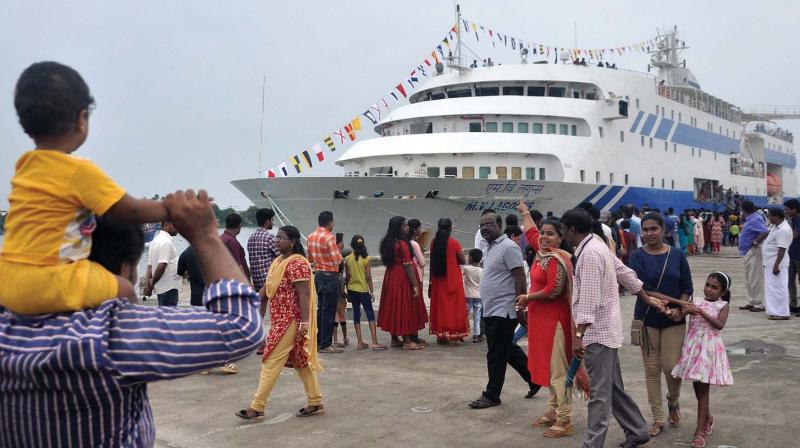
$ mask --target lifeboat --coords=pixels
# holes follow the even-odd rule
[[[767,183],[767,196],[780,196],[782,189],[782,184],[781,180],[778,176],[774,174],[768,173],[766,177]]]

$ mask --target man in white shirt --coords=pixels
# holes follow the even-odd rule
[[[177,273],[178,253],[173,241],[173,236],[177,235],[177,231],[171,222],[166,221],[161,224],[161,229],[151,242],[148,253],[148,262],[146,274],[146,284],[144,292],[144,297],[151,296],[154,291],[157,296],[159,306],[177,306],[179,295],[179,289],[181,285],[181,278]]]
[[[790,316],[788,285],[789,256],[787,252],[793,240],[793,235],[791,227],[785,219],[784,209],[780,207],[769,208],[769,232],[762,246],[762,260],[764,272],[765,300],[765,308],[770,320],[788,320]]]

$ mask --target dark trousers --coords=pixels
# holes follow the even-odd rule
[[[179,297],[178,289],[172,289],[161,294],[157,294],[158,304],[160,306],[177,306]]]
[[[800,260],[794,260],[790,259],[788,274],[789,278],[788,283],[788,287],[790,302],[790,307],[794,308],[798,306],[797,290],[797,286],[796,281],[800,272]]]
[[[488,348],[487,357],[488,381],[483,396],[492,401],[500,401],[500,396],[505,380],[507,364],[516,370],[532,391],[538,391],[539,386],[532,384],[528,366],[528,358],[524,351],[517,345],[513,343],[514,332],[517,325],[517,318],[512,318],[489,316],[482,319],[485,325],[485,334]]]
[[[590,380],[591,398],[588,404],[588,413],[587,436],[582,448],[600,448],[604,446],[610,418],[613,415],[625,433],[628,443],[638,442],[643,443],[649,439],[647,424],[634,400],[625,392],[621,373],[617,349],[595,343],[587,346],[584,361]]]
[[[318,300],[317,315],[318,331],[317,335],[318,349],[326,348],[332,346],[332,335],[338,299],[340,294],[339,275],[328,275],[317,272],[315,275],[315,286]]]

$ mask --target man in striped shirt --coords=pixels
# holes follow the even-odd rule
[[[94,447],[145,447],[154,445],[155,430],[147,393],[147,382],[185,376],[245,357],[263,343],[264,333],[258,309],[259,300],[216,232],[216,223],[207,194],[202,190],[197,194],[190,190],[168,195],[164,203],[176,228],[194,247],[208,286],[203,299],[206,310],[140,306],[123,299],[108,300],[96,308],[66,313],[22,317],[0,307],[0,446],[51,447],[89,446]],[[136,268],[143,249],[143,233],[139,227],[102,217],[93,235],[92,259],[116,274],[135,280],[137,276]]]

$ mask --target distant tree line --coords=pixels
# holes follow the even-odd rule
[[[256,214],[258,207],[254,206],[251,206],[247,209],[243,211],[239,210],[235,210],[231,207],[229,207],[222,209],[216,204],[211,204],[216,217],[219,227],[224,227],[225,223],[225,217],[231,213],[237,213],[242,217],[243,227],[257,227]],[[163,198],[158,194],[156,194],[151,197],[152,200],[158,200]],[[0,223],[1,223],[4,218],[0,218]]]

